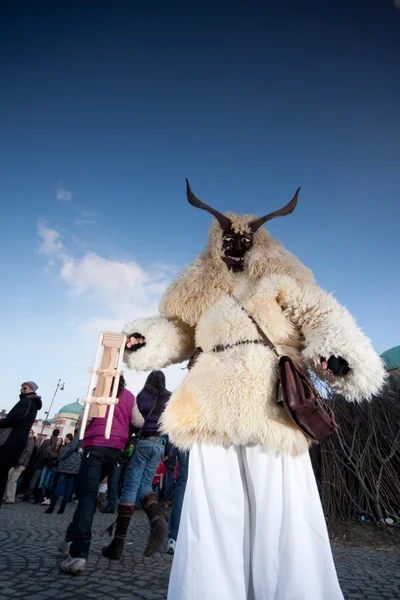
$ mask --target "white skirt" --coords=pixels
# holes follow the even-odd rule
[[[334,564],[324,516],[308,452],[300,457],[281,456],[278,452],[259,446],[225,448],[207,444],[195,444],[190,453],[189,472],[175,554],[169,583],[168,600],[343,600]]]

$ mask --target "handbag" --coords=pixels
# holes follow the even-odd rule
[[[267,346],[274,351],[279,359],[279,378],[278,403],[282,402],[291,419],[307,437],[314,441],[319,441],[338,430],[339,428],[332,410],[325,402],[314,386],[308,371],[297,364],[288,355],[279,355],[275,346],[251,315],[247,314],[250,319],[256,327],[257,331]]]
[[[158,401],[158,396],[154,401],[142,427],[138,431],[138,432],[131,436],[130,441],[128,442],[126,447],[122,454],[121,460],[130,460],[132,456],[137,444],[140,440],[143,433],[150,417],[154,411]]]

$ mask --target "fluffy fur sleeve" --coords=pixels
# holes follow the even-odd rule
[[[125,351],[124,360],[129,368],[141,371],[148,371],[160,369],[172,364],[188,360],[194,351],[194,334],[192,329],[179,320],[171,320],[158,316],[150,318],[140,319],[127,323],[124,329],[124,333],[128,335],[137,332],[144,336],[146,340],[146,345],[138,350],[134,352]]]
[[[370,340],[364,335],[347,309],[340,305],[333,296],[315,285],[300,285],[290,278],[280,278],[279,294],[281,303],[294,325],[299,328],[304,340],[303,355],[307,363],[321,379],[325,380],[334,390],[350,400],[355,400],[359,401],[365,398],[369,398],[380,390],[385,380],[385,372],[382,361],[374,349]],[[340,356],[348,362],[350,370],[345,376],[333,376],[323,370],[320,365],[321,357],[327,359],[331,356]]]

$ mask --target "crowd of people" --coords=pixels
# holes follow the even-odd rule
[[[106,439],[104,433],[108,410],[104,418],[89,418],[83,440],[79,439],[82,413],[73,432],[62,438],[58,429],[53,430],[51,437],[42,441],[36,439],[31,428],[41,407],[41,399],[36,393],[38,386],[33,382],[22,383],[20,401],[0,423],[0,499],[7,504],[13,504],[17,495],[21,495],[23,501],[46,506],[45,514],[53,513],[61,497],[61,503],[56,514],[63,514],[69,502],[74,501],[78,504],[59,549],[66,557],[60,567],[64,572],[75,574],[84,570],[89,552],[93,518],[97,508],[104,513],[117,513],[117,517],[110,530],[111,535],[115,528],[114,538],[102,551],[103,556],[116,561],[122,556],[129,524],[136,508],[141,507],[149,518],[150,533],[145,555],[150,557],[167,541],[165,551],[174,554],[187,472],[187,455],[171,445],[166,437],[160,434],[159,421],[171,394],[166,387],[165,374],[161,371],[152,371],[148,377],[145,386],[136,398],[127,388],[124,378],[120,378],[118,396],[110,438]],[[169,526],[166,514],[172,503],[172,511]]]

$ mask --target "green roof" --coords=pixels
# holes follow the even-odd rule
[[[79,401],[76,401],[76,402],[68,404],[62,407],[58,412],[58,414],[64,413],[69,414],[80,414],[81,410],[82,410],[83,406]]]
[[[384,361],[385,365],[385,369],[388,370],[394,369],[400,367],[400,346],[396,346],[388,350],[381,355],[381,357]]]

